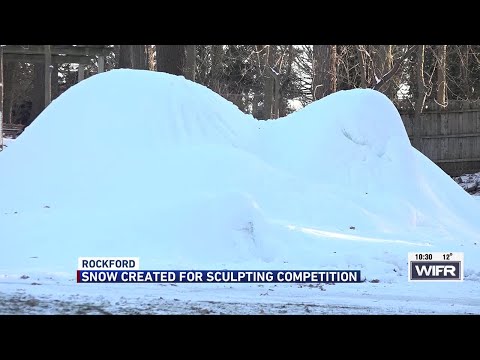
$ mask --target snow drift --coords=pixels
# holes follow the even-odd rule
[[[391,281],[406,275],[407,251],[465,251],[467,278],[478,279],[480,272],[479,238],[480,230],[475,212],[480,206],[440,169],[411,146],[397,110],[385,96],[372,90],[340,91],[280,120],[263,122],[245,115],[232,104],[203,86],[172,75],[145,71],[116,70],[94,76],[74,86],[53,102],[21,136],[0,154],[0,227],[1,235],[0,270],[31,268],[53,271],[74,271],[77,256],[140,256],[142,268],[218,267],[225,268],[360,268],[365,275]]]

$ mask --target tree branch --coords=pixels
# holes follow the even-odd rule
[[[284,77],[285,79],[281,85],[280,86],[280,91],[283,95],[283,92],[291,80],[291,73],[293,60],[294,56],[293,51],[293,45],[289,45],[288,48],[288,60],[286,73]]]
[[[361,82],[361,86],[362,88],[366,88],[367,87],[366,74],[365,59],[364,61],[363,51],[360,45],[358,45],[357,47],[356,45],[357,53],[359,58],[360,68]]]
[[[386,84],[399,70],[404,61],[416,50],[419,45],[412,45],[402,57],[400,60],[398,60],[391,70],[382,77],[379,82],[376,83],[373,87],[374,90],[379,90],[383,87],[382,86]]]

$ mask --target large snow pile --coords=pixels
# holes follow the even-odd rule
[[[0,154],[0,272],[27,269],[74,272],[78,256],[139,256],[142,268],[258,268],[360,269],[366,277],[393,281],[400,276],[405,281],[408,251],[464,251],[466,276],[472,280],[480,278],[480,268],[478,204],[433,163],[411,147],[400,117],[393,104],[383,94],[370,90],[354,90],[335,93],[287,117],[275,121],[259,122],[207,88],[179,77],[147,71],[116,70],[92,77],[74,86],[52,103],[22,135]]]

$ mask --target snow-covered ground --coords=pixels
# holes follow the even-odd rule
[[[0,153],[0,313],[155,313],[242,314],[425,313],[480,313],[480,224],[478,220],[479,203],[432,162],[412,147],[394,105],[383,95],[372,90],[340,91],[277,121],[260,122],[240,112],[234,105],[202,86],[179,77],[147,71],[115,70],[83,80],[56,99],[23,134]],[[75,270],[79,256],[139,256],[141,269],[346,269],[361,270],[365,282],[358,284],[75,284]],[[407,278],[407,252],[446,251],[465,252],[465,281],[460,283],[408,283]]]
[[[23,279],[15,274],[0,280],[0,314],[185,314],[393,314],[479,314],[480,302],[478,294],[478,282],[466,281],[461,284],[444,283],[438,284],[424,284],[408,283],[402,284],[382,283],[342,284],[329,285],[321,284],[115,284],[76,284],[72,277],[51,274]]]

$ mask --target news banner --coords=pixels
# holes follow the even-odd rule
[[[78,261],[77,274],[77,283],[359,283],[363,282],[360,270],[140,270],[140,262],[138,257],[79,257]],[[413,282],[433,281],[438,282],[452,282],[464,281],[464,270],[463,266],[464,254],[451,252],[434,252],[432,253],[408,253],[408,281]]]
[[[139,257],[82,257],[78,259],[77,278],[77,283],[355,283],[362,282],[360,270],[233,270],[139,270]]]

